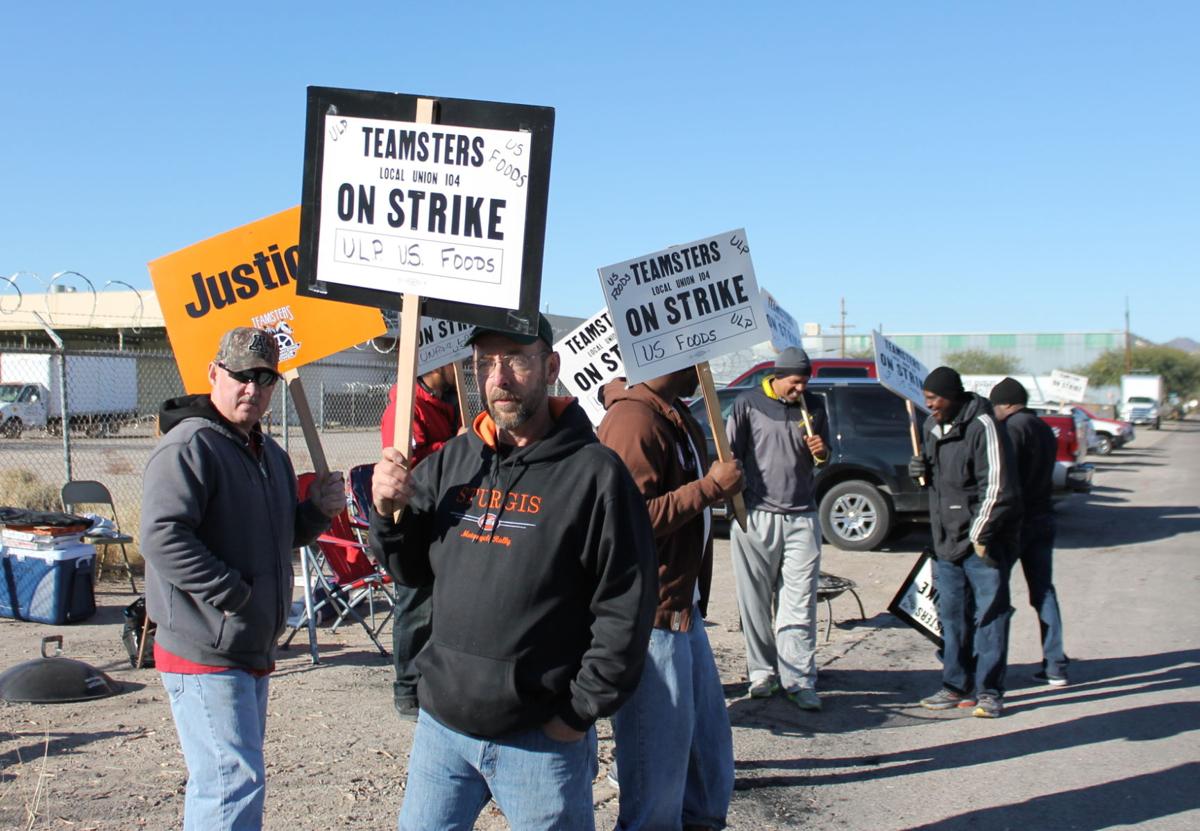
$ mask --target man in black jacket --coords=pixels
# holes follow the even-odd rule
[[[1063,626],[1052,575],[1053,548],[1056,530],[1052,502],[1053,475],[1058,442],[1051,427],[1027,407],[1028,393],[1021,383],[1007,376],[991,390],[989,397],[998,421],[1002,422],[1013,447],[1023,506],[1019,558],[1027,582],[1030,604],[1039,616],[1043,657],[1041,669],[1033,678],[1053,686],[1067,686],[1067,660],[1063,645]]]
[[[398,826],[402,829],[468,828],[492,796],[514,829],[593,829],[591,786],[597,769],[595,720],[613,714],[634,691],[640,679],[656,605],[657,576],[654,538],[644,500],[620,458],[597,441],[587,416],[574,399],[551,399],[546,392],[560,371],[549,323],[542,317],[537,335],[523,336],[479,328],[472,337],[476,375],[486,406],[467,433],[456,437],[410,472],[400,451],[386,447],[373,475],[372,549],[401,584],[433,586],[433,635],[417,659],[419,712]]]
[[[938,614],[943,630],[943,688],[919,702],[928,709],[974,708],[973,715],[990,719],[1001,715],[1011,610],[1008,583],[1009,571],[1017,553],[1019,502],[1016,484],[1012,476],[1011,448],[986,399],[964,391],[960,375],[950,367],[939,367],[930,373],[923,384],[926,405],[931,413],[923,426],[923,451],[909,463],[913,479],[924,479],[931,489],[929,508],[933,541]]]

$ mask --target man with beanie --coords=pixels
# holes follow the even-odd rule
[[[732,737],[719,673],[706,635],[702,616],[707,604],[712,574],[711,506],[742,490],[742,472],[736,460],[708,464],[702,430],[680,399],[695,395],[699,379],[693,366],[628,387],[622,378],[603,387],[606,412],[597,436],[624,461],[646,502],[655,536],[658,572],[658,602],[645,668],[635,693],[612,718],[620,796],[617,829],[675,829],[690,831],[724,828],[735,777]]]
[[[920,701],[922,706],[934,710],[972,708],[976,717],[995,718],[1002,714],[1009,620],[1012,612],[1008,585],[1009,570],[1016,557],[1020,505],[1007,437],[995,420],[988,399],[965,392],[958,372],[944,365],[930,372],[923,384],[925,403],[931,414],[924,423],[922,452],[910,461],[910,475],[931,488],[929,505],[935,562],[934,572],[938,614],[944,634],[942,689]]]
[[[224,831],[262,828],[265,787],[264,739],[269,676],[275,666],[276,642],[285,625],[293,590],[292,550],[314,540],[346,502],[341,473],[331,472],[314,480],[304,503],[298,499],[296,478],[287,454],[261,430],[260,421],[278,381],[276,338],[263,330],[241,327],[226,332],[207,372],[212,392],[168,400],[159,412],[162,435],[145,468],[141,523],[142,552],[146,562],[147,611],[158,626],[153,656],[166,690],[188,771],[184,811],[185,831]]]
[[[1053,686],[1067,686],[1067,660],[1063,646],[1063,626],[1052,575],[1053,548],[1056,530],[1052,502],[1053,475],[1058,442],[1051,427],[1027,407],[1028,395],[1022,384],[1008,376],[993,388],[989,396],[997,418],[1003,425],[1013,448],[1023,510],[1020,529],[1019,558],[1026,579],[1030,604],[1038,615],[1043,655],[1041,669],[1033,678]]]
[[[657,585],[653,534],[644,501],[623,463],[597,440],[588,417],[574,399],[549,397],[547,387],[556,383],[560,364],[549,322],[541,315],[537,334],[522,335],[479,327],[472,337],[475,371],[485,407],[470,429],[410,471],[401,450],[387,446],[373,473],[370,544],[399,583],[432,587],[433,636],[417,658],[419,710],[398,829],[469,828],[492,797],[512,828],[566,831],[594,829],[592,783],[597,769],[595,720],[612,715],[634,692],[640,679],[655,610]]]
[[[730,539],[737,598],[746,645],[751,697],[768,698],[782,687],[789,700],[803,710],[821,710],[821,701],[816,691],[816,617],[821,538],[814,487],[815,469],[829,459],[828,422],[821,400],[804,392],[811,374],[811,362],[802,348],[788,347],[776,360],[774,374],[766,377],[759,387],[739,395],[727,420],[726,429],[733,457],[742,462],[745,478],[744,494],[748,512],[746,529],[732,525]]]

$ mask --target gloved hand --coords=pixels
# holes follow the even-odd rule
[[[908,467],[908,472],[913,481],[920,483],[923,478],[925,486],[929,484],[931,478],[930,473],[930,466],[924,458],[915,454],[910,460]]]

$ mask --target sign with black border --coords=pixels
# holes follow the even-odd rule
[[[398,310],[406,293],[422,297],[422,314],[527,334],[537,329],[554,118],[553,108],[396,93],[308,87],[298,294]],[[419,99],[434,101],[432,123],[416,122]]]
[[[887,608],[889,612],[903,621],[937,645],[939,649],[943,648],[942,628],[937,612],[937,596],[934,581],[934,557],[927,548],[917,560]]]

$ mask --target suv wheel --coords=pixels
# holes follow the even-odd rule
[[[1097,436],[1097,443],[1096,452],[1100,455],[1108,456],[1113,451],[1114,447],[1113,439],[1108,434],[1100,433]]]
[[[831,487],[820,502],[820,520],[824,535],[833,545],[844,550],[859,551],[871,550],[882,544],[890,532],[893,524],[893,512],[889,499],[871,483],[860,481],[846,481]]]
[[[13,417],[6,421],[0,428],[0,434],[7,438],[14,439],[19,439],[23,431],[23,424],[19,417]]]

